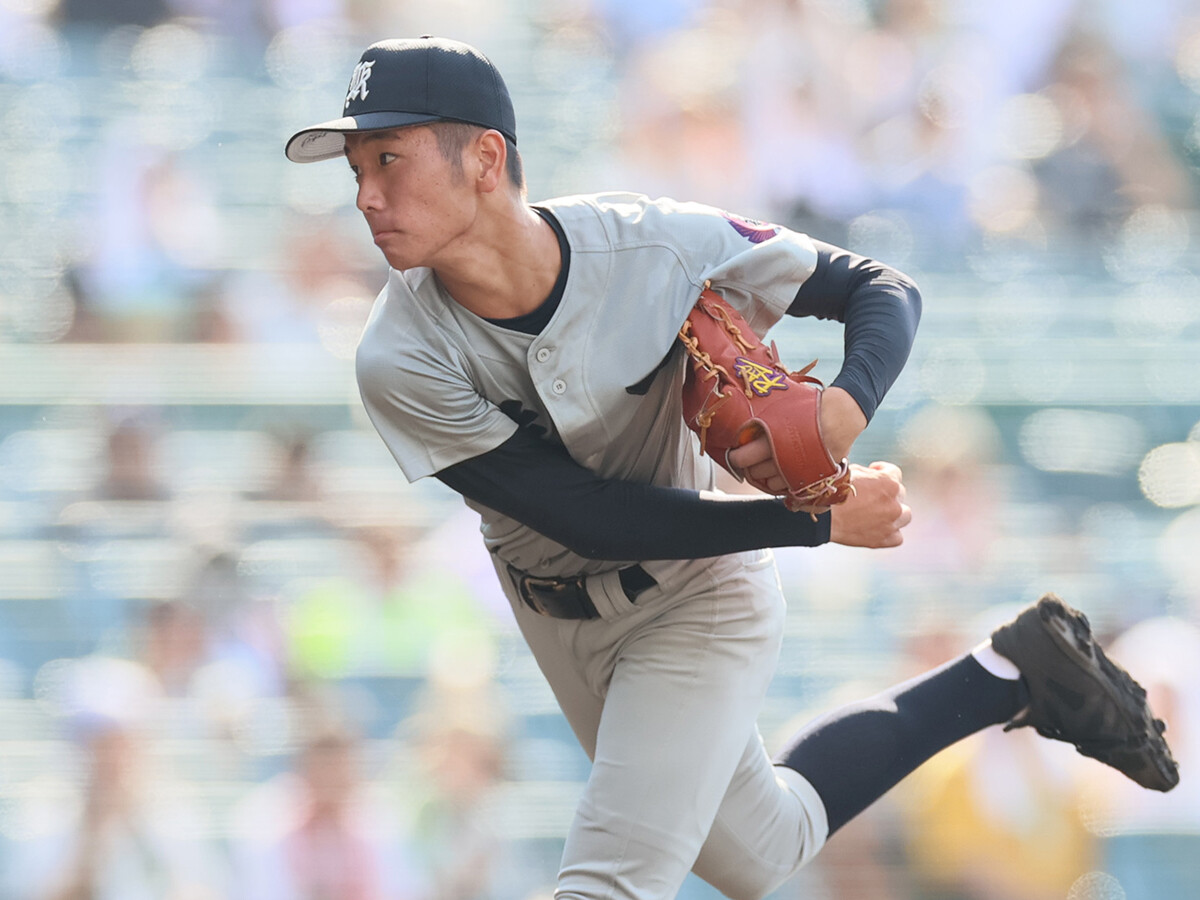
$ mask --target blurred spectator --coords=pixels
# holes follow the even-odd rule
[[[936,255],[968,247],[975,230],[970,221],[968,183],[973,173],[967,112],[978,84],[957,70],[951,35],[953,12],[943,0],[889,0],[877,8],[877,27],[854,38],[847,52],[846,77],[866,112],[858,145],[873,186],[873,208],[852,223],[848,238],[863,252],[889,257],[906,255],[910,248],[927,251],[919,257],[922,265],[943,265]],[[892,241],[885,243],[877,239],[890,233]]]
[[[509,725],[506,705],[493,687],[486,683],[456,686],[433,681],[419,702],[419,710],[400,730],[414,744],[419,778],[413,783],[414,848],[420,860],[433,898],[440,900],[484,900],[503,895],[503,886],[514,874],[507,865],[509,855],[498,818],[497,795],[504,774]]]
[[[283,227],[280,246],[270,264],[251,270],[231,274],[220,287],[220,314],[242,341],[274,343],[318,343],[329,338],[322,331],[333,306],[349,299],[363,306],[360,327],[371,302],[386,279],[386,273],[366,263],[357,248],[332,220],[292,221]],[[352,338],[355,344],[359,333],[356,329]]]
[[[257,777],[277,770],[263,750],[276,750],[282,740],[286,685],[282,656],[282,640],[273,602],[255,596],[237,569],[239,557],[235,551],[199,549],[176,597],[129,604],[124,622],[110,621],[105,646],[117,647],[146,671],[161,699],[155,726],[160,737],[176,742],[181,776],[190,779]],[[196,757],[185,751],[196,748]]]
[[[166,0],[57,0],[57,18],[64,26],[83,25],[100,26],[108,28],[124,25],[152,26],[165,20],[170,15],[170,3]]]
[[[1071,748],[1053,747],[1026,731],[1006,734],[995,728],[938,755],[914,774],[898,794],[905,811],[902,828],[906,846],[907,866],[919,897],[940,900],[1061,900],[1081,876],[1096,867],[1093,843],[1080,818],[1071,775],[1077,762],[1062,755]]]
[[[201,546],[195,548],[193,566],[184,579],[183,598],[201,614],[209,626],[217,630],[224,630],[252,601],[251,587],[240,571],[240,549],[235,546]]]
[[[156,501],[169,499],[170,493],[158,470],[156,453],[159,430],[147,419],[132,416],[121,419],[111,426],[107,436],[103,472],[95,492],[97,499],[110,500]]]
[[[832,243],[845,245],[845,224],[871,207],[870,177],[856,145],[862,125],[858,104],[847,82],[848,68],[843,62],[857,28],[828,5],[808,3],[797,5],[781,1],[746,5],[744,31],[746,42],[738,88],[747,152],[747,169],[756,182],[748,202],[763,209],[762,218],[776,219]]]
[[[191,690],[193,677],[208,658],[208,640],[203,619],[191,604],[181,601],[160,601],[151,603],[145,611],[142,627],[138,636],[139,658],[155,677],[163,693],[169,697],[182,697]]]
[[[291,599],[287,612],[291,663],[295,674],[302,678],[331,678],[371,675],[424,676],[438,664],[473,672],[489,667],[494,656],[494,627],[491,617],[484,613],[457,572],[425,565],[413,555],[411,530],[395,526],[367,525],[350,530],[362,551],[362,562],[307,588]]]
[[[1000,431],[986,409],[961,406],[930,405],[909,416],[898,433],[898,463],[902,468],[915,520],[906,532],[905,543],[882,562],[889,570],[943,585],[946,590],[968,592],[980,603],[979,593],[992,575],[990,565],[1003,521],[1002,508],[1006,498],[997,474],[1001,446]]]
[[[187,579],[181,595],[181,602],[202,619],[207,649],[205,672],[198,687],[209,693],[208,699],[218,705],[212,711],[220,716],[221,703],[232,704],[226,713],[235,718],[249,713],[248,703],[255,698],[279,696],[285,692],[285,643],[275,598],[258,595],[240,567],[240,551],[236,548],[210,548],[200,552],[200,560]]]
[[[305,430],[295,430],[287,433],[278,433],[274,435],[279,451],[279,463],[272,473],[268,484],[261,490],[248,494],[248,500],[312,503],[325,499],[324,487],[318,474],[312,464],[312,435]]]
[[[222,292],[223,276],[218,276],[210,283],[198,289],[192,296],[192,308],[189,316],[184,317],[178,332],[178,341],[190,343],[208,343],[221,344],[238,342],[241,337],[237,324],[224,306]],[[72,334],[82,331],[87,324],[86,318],[83,324],[73,328]]]
[[[187,22],[189,26],[207,31],[217,38],[227,42],[230,50],[236,50],[244,54],[238,62],[244,67],[261,61],[262,54],[275,28],[275,23],[270,20],[268,9],[272,4],[264,0],[252,2],[234,2],[230,0],[168,0],[175,16]],[[295,3],[296,7],[308,5],[303,3]],[[322,4],[314,3],[318,10]]]
[[[110,331],[108,323],[93,294],[84,288],[85,275],[80,266],[76,264],[67,267],[63,274],[63,285],[72,302],[73,312],[70,325],[61,340],[67,343],[82,343],[101,342],[110,338]]]
[[[180,156],[145,144],[135,144],[126,130],[114,130],[95,164],[99,173],[93,238],[77,270],[78,305],[105,324],[100,336],[109,341],[173,341],[182,321],[190,314],[194,295],[209,288],[225,236],[215,195],[204,174],[185,163]]]
[[[752,182],[737,105],[737,70],[741,46],[739,22],[731,16],[720,16],[668,35],[658,41],[642,43],[629,53],[622,68],[620,137],[616,144],[616,171],[606,174],[610,187],[672,197],[703,197],[706,203],[744,213],[751,211],[739,208]]]
[[[969,217],[969,190],[958,146],[953,111],[947,108],[956,98],[946,96],[946,86],[935,81],[925,86],[912,107],[883,122],[864,137],[863,152],[877,179],[876,207],[854,221],[847,239],[862,245],[859,251],[891,257],[918,250],[921,265],[945,267],[946,257],[940,255],[969,247],[976,230]],[[891,237],[890,245],[881,242],[872,230]]]
[[[18,900],[217,900],[225,895],[225,872],[215,847],[203,836],[212,833],[200,814],[153,766],[151,727],[159,695],[152,675],[136,663],[112,658],[91,657],[71,662],[60,685],[54,686],[69,735],[82,758],[82,782],[70,788],[66,799],[49,790],[43,801],[35,797],[20,815],[37,824],[15,847],[3,895]]]
[[[292,770],[257,788],[238,809],[233,852],[237,876],[233,897],[248,900],[411,900],[423,896],[406,860],[407,853],[398,838],[396,824],[362,778],[361,746],[355,736],[336,725],[320,724],[305,738]]]
[[[1099,36],[1081,29],[1072,34],[1059,50],[1045,95],[1051,98],[1061,122],[1061,138],[1053,152],[1033,164],[1041,188],[1042,210],[1048,230],[1069,249],[1082,254],[1106,249],[1114,242],[1121,224],[1140,206],[1156,204],[1175,209],[1193,207],[1195,198],[1190,176],[1165,140],[1160,126],[1138,101],[1110,44]]]
[[[1098,836],[1103,869],[1119,881],[1125,900],[1152,900],[1200,896],[1200,779],[1194,776],[1200,769],[1200,630],[1194,622],[1165,616],[1140,621],[1119,634],[1109,645],[1109,655],[1132,672],[1146,690],[1152,707],[1168,724],[1167,738],[1184,775],[1178,787],[1164,795],[1145,792],[1127,780],[1092,770],[1085,786],[1085,809],[1088,827]]]
[[[644,3],[633,0],[591,0],[590,5],[593,13],[604,24],[614,48],[636,48],[640,45],[668,39],[694,24],[706,8],[712,5],[708,0],[662,0],[652,3]]]

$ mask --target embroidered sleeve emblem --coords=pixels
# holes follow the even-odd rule
[[[752,243],[761,243],[779,234],[779,227],[772,224],[737,216],[724,211],[723,216],[738,233]]]
[[[743,356],[737,356],[735,360],[734,367],[736,374],[742,378],[749,390],[760,396],[765,396],[775,389],[785,390],[788,388],[784,374],[778,371],[753,361]]]
[[[344,108],[348,107],[357,96],[364,100],[368,95],[367,82],[370,76],[375,60],[359,62],[353,72],[345,102]]]

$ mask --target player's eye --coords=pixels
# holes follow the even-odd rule
[[[395,154],[387,152],[382,152],[379,157],[379,165],[384,166],[397,158]]]

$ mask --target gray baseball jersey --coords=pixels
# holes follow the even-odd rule
[[[698,454],[680,413],[681,355],[668,359],[679,329],[707,280],[741,312],[759,335],[777,323],[816,264],[816,251],[806,235],[732,216],[712,207],[622,193],[561,198],[542,204],[560,223],[571,246],[571,267],[560,306],[540,335],[530,335],[490,323],[453,302],[429,269],[394,271],[374,307],[358,350],[357,368],[362,397],[369,416],[409,480],[415,480],[498,447],[517,429],[517,420],[529,422],[563,444],[575,461],[603,477],[676,487],[708,489],[714,485],[712,462]],[[485,542],[500,559],[538,575],[588,574],[613,567],[613,563],[585,559],[518,522],[480,506]]]

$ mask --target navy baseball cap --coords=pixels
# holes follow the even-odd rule
[[[509,92],[498,70],[482,53],[465,43],[426,35],[416,39],[391,39],[372,44],[363,53],[353,73],[344,102],[344,117],[305,128],[288,139],[285,150],[289,160],[306,163],[342,156],[347,132],[371,131],[445,120],[464,122],[496,130],[516,144],[515,116]]]

